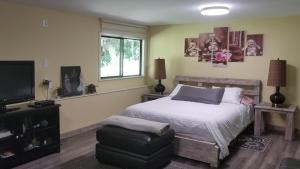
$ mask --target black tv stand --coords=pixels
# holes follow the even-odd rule
[[[59,109],[60,105],[54,105],[45,107],[37,108],[32,108],[27,106],[29,105],[25,104],[23,105],[18,105],[18,108],[12,108],[6,109],[6,113],[0,113],[0,169],[8,169],[26,162],[34,160],[41,157],[52,153],[56,153],[60,152],[60,134],[59,113]]]
[[[0,113],[5,112],[7,108],[6,109],[6,105],[0,105]]]

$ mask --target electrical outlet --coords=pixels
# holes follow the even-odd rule
[[[48,58],[44,58],[43,63],[43,68],[46,69],[48,68],[49,64],[48,62]]]
[[[43,80],[42,85],[48,87],[50,90],[53,86],[53,84],[51,80],[45,80],[47,79]]]
[[[44,28],[48,27],[48,19],[47,18],[43,18],[42,21],[41,25],[43,26],[41,27],[46,27]]]

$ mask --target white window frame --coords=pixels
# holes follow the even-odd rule
[[[120,63],[119,67],[120,71],[118,76],[109,76],[101,77],[101,56],[100,59],[100,78],[103,79],[114,79],[136,77],[142,76],[144,74],[142,73],[143,67],[143,63],[142,65],[143,59],[143,45],[143,41],[142,39],[130,38],[119,37],[115,36],[105,35],[101,35],[101,39],[103,37],[109,38],[113,38],[118,39],[121,41],[121,49],[120,53],[121,53],[120,59]],[[123,63],[124,57],[124,52],[122,47],[122,43],[124,46],[124,41],[125,39],[136,40],[140,41],[140,51],[139,68],[139,73],[135,75],[132,75],[124,76],[124,71],[123,66],[124,68],[124,61]],[[101,48],[102,50],[102,47]]]
[[[100,47],[99,54],[98,60],[99,59],[98,63],[99,67],[98,72],[98,77],[99,81],[105,80],[124,79],[129,78],[142,77],[144,76],[145,68],[145,62],[146,54],[147,48],[146,50],[147,44],[147,35],[148,27],[139,25],[135,25],[131,24],[107,20],[101,20],[100,18],[101,26],[101,32],[99,38],[99,43]],[[102,47],[101,46],[101,38],[102,36],[115,37],[117,37],[125,39],[130,39],[141,40],[142,44],[141,48],[142,48],[140,59],[140,73],[139,75],[127,76],[117,76],[105,77],[101,77],[101,56],[102,50],[101,52]]]

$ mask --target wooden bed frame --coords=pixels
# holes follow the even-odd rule
[[[209,163],[211,167],[218,168],[220,160],[219,159],[220,149],[218,145],[214,142],[210,142],[201,140],[199,140],[176,134],[175,137],[175,154],[179,156],[184,157],[195,160],[204,162]],[[180,76],[176,76],[175,80],[176,84],[186,84],[196,86],[200,86],[209,87],[213,86],[228,87],[238,87],[243,88],[243,94],[252,98],[253,98],[256,104],[259,103],[261,96],[261,80],[236,79],[228,78],[216,78],[202,77]]]

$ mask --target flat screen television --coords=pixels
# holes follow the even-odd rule
[[[33,100],[35,99],[35,80],[34,61],[0,61],[0,111],[5,111],[6,109],[6,105],[10,104],[23,102]]]

